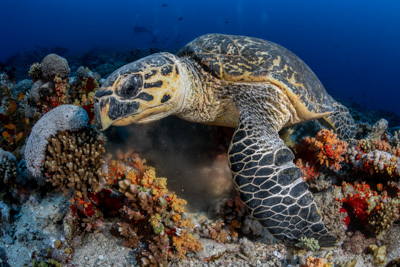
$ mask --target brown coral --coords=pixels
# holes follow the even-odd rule
[[[345,242],[342,247],[345,252],[348,252],[357,255],[364,253],[367,248],[371,245],[376,243],[378,241],[374,238],[372,238],[366,239],[364,235],[359,231],[356,231],[353,236],[347,240]]]
[[[75,194],[78,197],[86,196],[88,191],[97,192],[100,190],[100,185],[103,179],[103,175],[102,168],[105,161],[101,155],[105,152],[104,145],[105,141],[101,137],[99,132],[94,127],[88,127],[80,131],[76,132],[63,131],[50,138],[46,149],[45,172],[48,177],[47,181],[52,183],[52,185],[57,187],[56,191],[62,190],[65,196],[72,190],[76,190]]]
[[[379,206],[376,207],[368,219],[368,223],[372,226],[374,232],[377,235],[381,234],[385,232],[392,226],[393,222],[399,219],[399,209],[398,207],[399,203],[399,199],[393,199],[389,198],[386,202],[381,202]]]
[[[35,81],[39,80],[42,76],[41,66],[40,63],[36,62],[31,65],[29,72],[29,76]]]

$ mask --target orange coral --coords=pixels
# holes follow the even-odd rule
[[[325,262],[325,259],[321,258],[315,258],[311,256],[310,256],[306,259],[306,263],[303,265],[300,266],[303,267],[330,267],[331,265]]]
[[[202,249],[202,245],[199,240],[196,239],[192,234],[188,233],[187,234],[185,230],[183,230],[180,236],[173,236],[172,238],[172,242],[177,251],[177,255],[175,255],[179,258],[183,259],[187,258],[185,256],[187,252],[192,251],[197,252]],[[170,256],[172,255],[171,253]]]
[[[333,130],[321,129],[314,138],[305,137],[300,143],[296,143],[294,147],[296,154],[295,164],[303,170],[305,180],[318,178],[320,169],[323,165],[333,170],[338,170],[341,168],[341,164],[345,159],[344,157],[347,152],[348,144],[344,141],[339,140]]]

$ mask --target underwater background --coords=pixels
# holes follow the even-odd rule
[[[246,0],[160,1],[130,0],[104,1],[80,1],[76,0],[66,1],[43,0],[39,1],[15,1],[3,0],[1,4],[0,24],[2,29],[2,40],[0,44],[0,61],[8,65],[12,65],[12,60],[7,60],[11,56],[45,48],[66,48],[69,53],[84,52],[94,48],[127,49],[136,49],[157,48],[164,51],[177,50],[196,37],[206,33],[221,33],[243,35],[257,37],[275,42],[289,49],[306,62],[316,74],[332,96],[346,102],[356,102],[370,109],[382,109],[400,114],[400,106],[398,100],[400,86],[398,80],[400,56],[400,2],[392,0],[377,1],[367,0],[343,0],[327,1],[309,0],[305,1],[289,0],[280,1]]]
[[[400,0],[371,1],[257,0],[171,1],[119,0],[113,1],[1,0],[0,5],[0,24],[2,31],[0,46],[0,266],[280,266],[329,267],[400,266],[400,111],[399,100],[400,24]],[[95,124],[95,104],[101,87],[106,85],[110,74],[124,65],[154,53],[163,52],[176,53],[190,41],[205,33],[218,33],[256,37],[277,43],[295,53],[314,71],[330,95],[347,107],[355,122],[356,136],[351,139],[344,138],[317,119],[283,128],[278,134],[293,154],[293,161],[312,195],[324,225],[337,240],[334,246],[321,249],[324,244],[302,232],[299,239],[278,240],[249,213],[236,190],[228,163],[227,151],[235,129],[193,123],[171,116],[149,124],[135,124],[99,131]]]

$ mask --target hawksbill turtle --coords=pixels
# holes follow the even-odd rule
[[[121,67],[110,75],[99,90],[95,94],[95,115],[97,127],[103,131],[111,125],[122,126],[132,123],[147,123],[172,115],[192,122],[231,127],[236,127],[228,152],[228,161],[235,185],[243,202],[251,215],[258,220],[277,238],[297,239],[301,237],[315,238],[323,244],[333,245],[336,239],[326,228],[308,187],[302,177],[302,170],[293,163],[294,156],[292,152],[279,137],[278,131],[284,127],[309,120],[323,118],[333,127],[342,138],[352,138],[355,133],[354,122],[346,107],[337,102],[328,94],[319,80],[309,67],[293,53],[281,46],[265,40],[250,37],[219,34],[208,34],[196,38],[181,49],[177,55],[166,53],[156,53]]]

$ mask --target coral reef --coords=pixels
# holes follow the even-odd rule
[[[302,248],[296,255],[289,254],[285,245],[274,240],[261,225],[247,214],[243,204],[236,195],[231,195],[226,180],[216,180],[220,177],[231,177],[224,154],[227,148],[224,144],[231,138],[232,129],[222,130],[214,141],[216,149],[209,154],[216,159],[198,170],[201,176],[208,176],[206,182],[212,189],[207,196],[224,195],[225,199],[218,199],[206,213],[187,214],[184,209],[186,202],[168,189],[166,178],[156,177],[156,171],[131,150],[124,153],[117,151],[114,156],[101,157],[105,150],[105,141],[94,127],[88,126],[93,120],[93,95],[101,83],[101,77],[96,72],[104,76],[125,63],[142,56],[144,52],[136,51],[127,54],[112,54],[112,60],[87,54],[78,59],[72,57],[72,76],[66,59],[53,54],[32,65],[29,71],[32,80],[13,81],[15,77],[0,73],[0,183],[3,187],[0,193],[0,265],[22,266],[20,258],[30,265],[102,265],[111,265],[120,260],[126,265],[221,266],[237,265],[266,266],[333,266],[331,257],[323,256],[314,240],[301,239],[298,246]],[[281,132],[281,136],[292,146],[296,155],[296,164],[303,170],[326,228],[344,244],[334,248],[333,254],[343,262],[334,261],[337,266],[365,266],[371,264],[382,265],[389,261],[394,264],[399,256],[398,242],[400,205],[399,159],[400,153],[400,131],[390,129],[384,119],[373,125],[363,123],[356,140],[341,141],[331,130],[321,129],[321,125],[312,121],[307,124]],[[50,186],[36,188],[36,183],[30,183],[30,171],[37,183],[44,184],[46,180],[65,195],[73,196],[68,199],[48,192]],[[317,135],[298,140],[303,136],[319,131]],[[24,152],[23,146],[29,135]],[[136,252],[138,263],[133,257]],[[369,247],[370,255],[366,254]]]
[[[124,245],[134,248],[139,248],[138,255],[141,260],[142,265],[166,265],[167,261],[182,258],[190,251],[197,251],[201,249],[201,244],[192,234],[194,225],[185,213],[183,207],[187,202],[179,198],[175,194],[167,190],[165,178],[156,177],[154,168],[146,166],[142,160],[130,150],[126,153],[117,152],[116,161],[110,155],[107,161],[108,165],[107,186],[111,188],[98,191],[98,187],[92,188],[91,192],[82,192],[83,183],[73,184],[67,184],[71,179],[60,181],[59,177],[62,172],[67,173],[68,170],[62,170],[64,164],[59,160],[61,169],[53,166],[55,160],[47,159],[45,165],[59,174],[51,174],[51,182],[58,182],[57,186],[65,192],[78,186],[82,188],[70,199],[71,205],[68,213],[64,220],[64,228],[69,239],[73,239],[81,229],[88,231],[101,227],[105,213],[121,216],[123,220],[118,223],[118,234],[126,239]],[[80,147],[76,141],[68,141],[71,137],[82,140],[82,144],[89,142],[78,132],[73,133],[59,132],[57,137],[53,137],[48,145],[47,152],[54,157],[58,154],[63,154],[62,150],[66,151],[75,158],[75,147]],[[124,195],[115,198],[112,188],[118,188]],[[103,161],[99,160],[96,166],[101,167]],[[96,136],[91,136],[91,142],[99,138]],[[62,147],[61,152],[53,147]],[[68,159],[68,155],[58,157]],[[79,166],[71,169],[79,170]],[[88,169],[86,165],[81,168]],[[67,146],[63,147],[63,141]],[[73,160],[73,164],[79,164]],[[99,185],[95,181],[94,186]]]
[[[348,151],[348,159],[353,165],[356,170],[369,173],[371,176],[375,173],[384,174],[391,176],[398,176],[400,172],[400,159],[392,154],[379,150],[374,150],[368,153],[366,153],[361,150],[354,147],[350,147]]]
[[[105,140],[98,131],[93,127],[87,127],[79,131],[74,132],[66,131],[58,132],[56,135],[49,138],[45,154],[44,172],[48,182],[57,187],[56,191],[62,190],[65,196],[73,189],[76,197],[80,198],[84,196],[86,197],[88,192],[99,192],[103,179],[103,174],[102,169],[105,162],[102,156],[105,152],[104,146]]]
[[[44,164],[46,147],[50,136],[55,136],[60,131],[64,131],[68,130],[72,132],[80,130],[87,126],[88,122],[88,116],[84,109],[73,105],[63,105],[48,112],[35,124],[29,137],[26,143],[25,155],[26,163],[28,170],[38,179],[38,183],[43,184],[45,180],[40,178],[42,173],[42,168]]]
[[[4,74],[0,74],[0,131],[1,135],[0,140],[0,147],[7,151],[13,152],[13,153],[18,159],[21,158],[21,152],[20,150],[30,132],[32,125],[33,127],[34,120],[26,120],[24,112],[24,106],[27,99],[23,92],[19,92],[15,98],[13,92],[15,87],[13,83],[10,82],[8,76]]]
[[[111,185],[119,180],[118,185],[119,190],[126,198],[122,210],[124,221],[119,223],[119,232],[125,239],[124,244],[130,247],[137,248],[140,242],[145,242],[146,245],[138,251],[143,266],[158,264],[165,265],[168,260],[183,258],[190,251],[199,251],[201,248],[201,244],[192,234],[194,225],[184,212],[185,200],[179,198],[173,193],[167,190],[166,185],[166,179],[157,177],[154,168],[146,166],[143,161],[139,159],[137,155],[133,155],[131,150],[124,155],[120,151],[116,160],[108,159],[109,179],[107,183]]]

